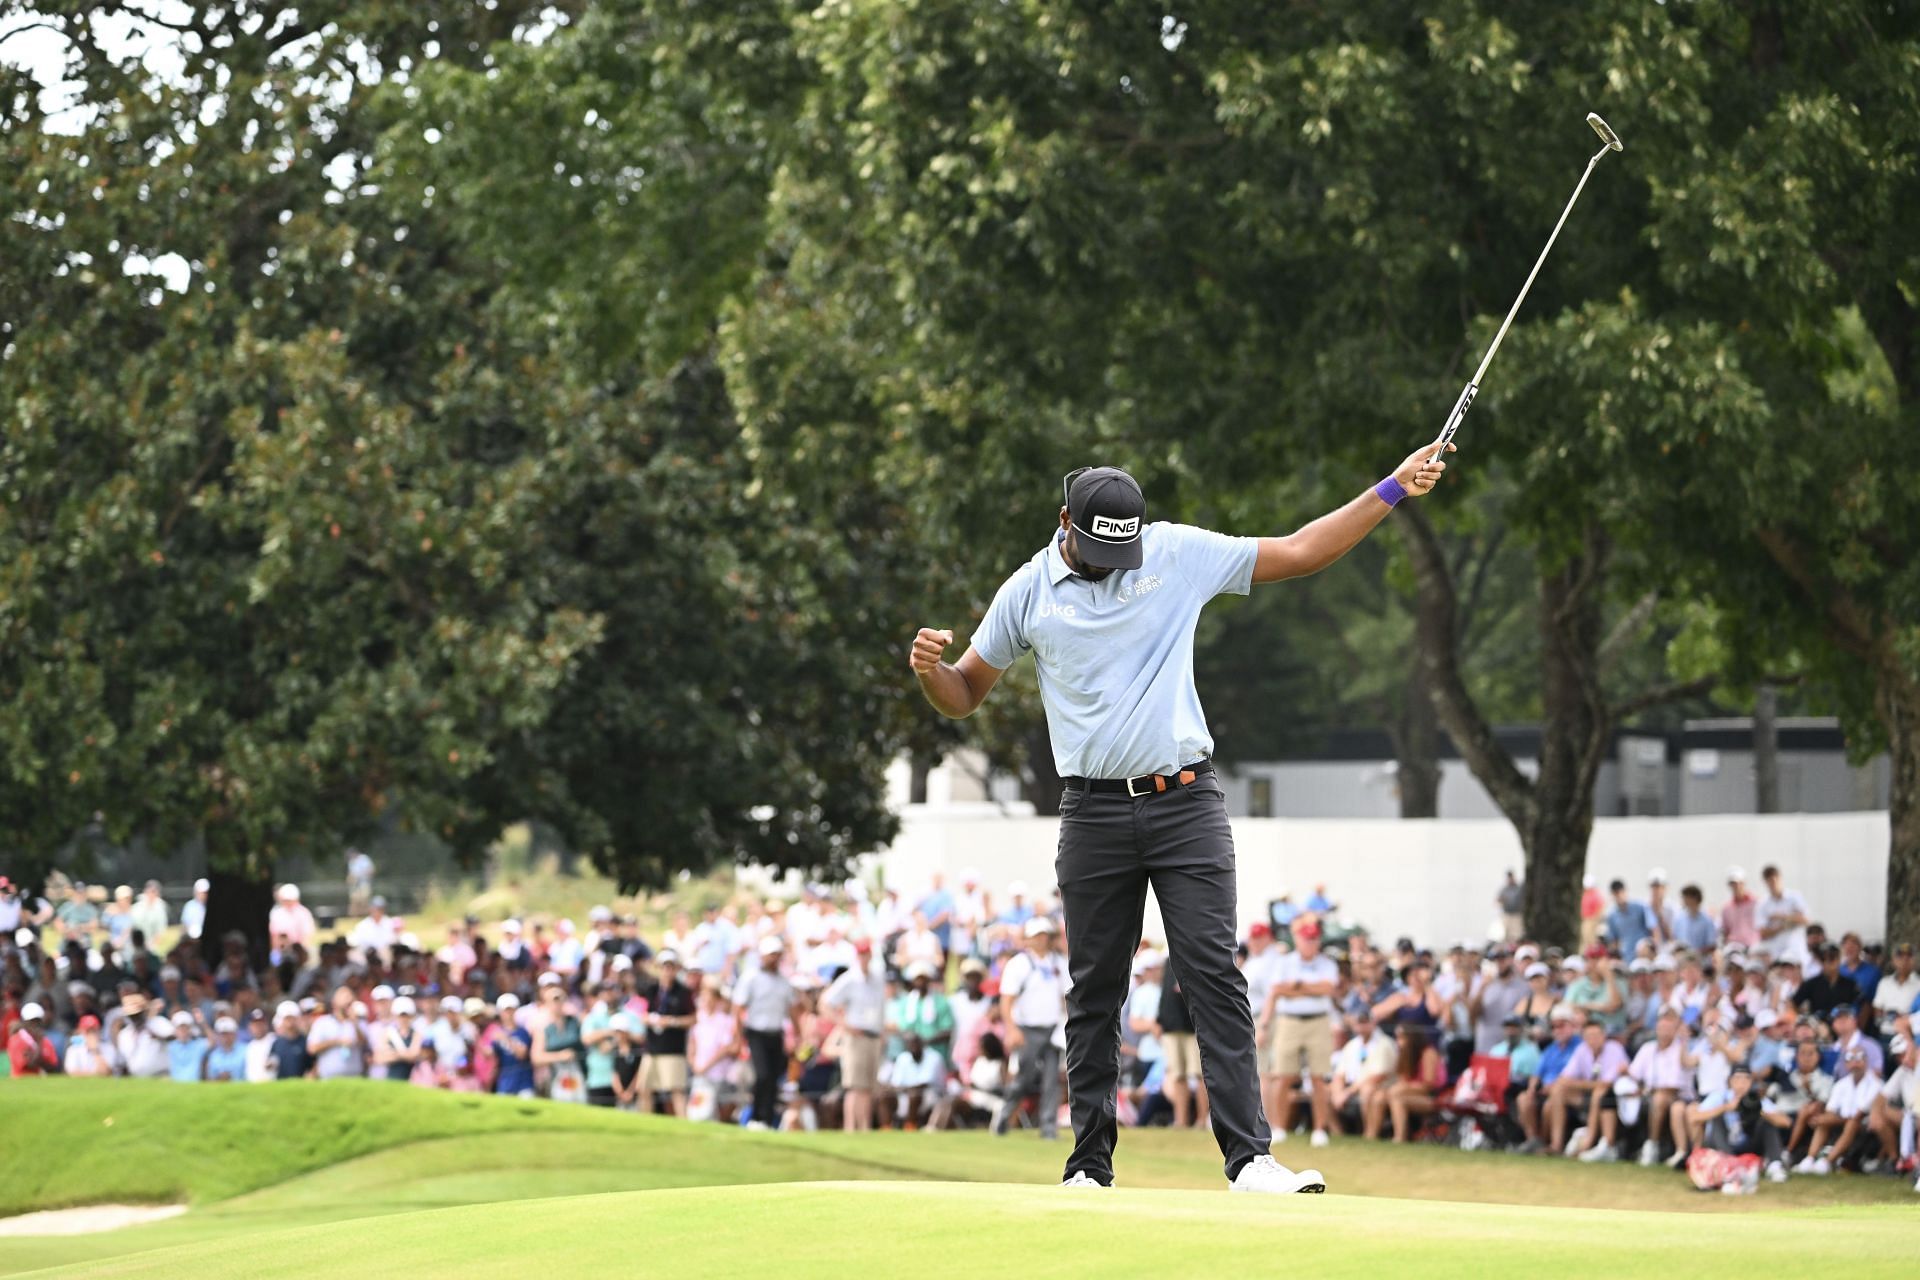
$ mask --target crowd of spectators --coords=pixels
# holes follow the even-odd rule
[[[156,885],[104,895],[75,884],[55,903],[0,880],[0,1022],[12,1074],[131,1075],[211,1084],[363,1076],[437,1089],[512,1094],[765,1127],[1023,1128],[1053,1139],[1064,1121],[1063,1033],[1071,986],[1058,901],[1017,882],[991,894],[971,872],[952,890],[938,874],[918,896],[809,884],[797,899],[714,903],[645,940],[635,918],[595,906],[585,920],[454,922],[439,946],[426,946],[371,893],[364,914],[324,937],[294,884],[279,889],[264,956],[236,934],[204,949],[205,882],[174,916]],[[1911,944],[1869,949],[1853,933],[1833,942],[1771,867],[1760,896],[1731,868],[1726,902],[1710,913],[1696,885],[1670,901],[1661,872],[1638,898],[1620,881],[1582,903],[1584,945],[1569,955],[1520,937],[1517,880],[1498,894],[1505,940],[1425,950],[1407,938],[1386,949],[1340,922],[1322,887],[1300,906],[1285,898],[1248,931],[1240,951],[1274,1139],[1440,1140],[1575,1158],[1687,1167],[1696,1151],[1755,1158],[1770,1180],[1844,1170],[1913,1174],[1919,1081],[1912,1026],[1920,995]],[[1208,1109],[1202,1059],[1173,962],[1150,940],[1140,945],[1122,1021],[1122,1123],[1205,1126]]]

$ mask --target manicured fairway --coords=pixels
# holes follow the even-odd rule
[[[613,1274],[719,1275],[758,1270],[749,1260],[774,1250],[787,1276],[858,1267],[880,1280],[909,1258],[922,1275],[956,1274],[960,1257],[1046,1274],[1169,1275],[1200,1266],[1309,1265],[1316,1276],[1411,1266],[1413,1274],[1538,1274],[1545,1263],[1608,1276],[1683,1264],[1686,1275],[1814,1275],[1845,1257],[1856,1275],[1911,1274],[1920,1250],[1920,1199],[1903,1180],[1857,1178],[1800,1179],[1749,1198],[1698,1194],[1671,1172],[1348,1141],[1311,1153],[1335,1194],[1275,1202],[1226,1195],[1210,1136],[1159,1130],[1124,1136],[1118,1191],[1077,1196],[1054,1188],[1065,1149],[1022,1134],[999,1141],[983,1133],[771,1135],[545,1104],[437,1094],[371,1082],[302,1083],[229,1091],[153,1082],[14,1081],[0,1091],[0,1127],[10,1157],[0,1165],[0,1203],[8,1213],[72,1204],[185,1201],[194,1211],[168,1222],[92,1236],[0,1240],[0,1276],[56,1267],[71,1275],[350,1275],[517,1274],[558,1244],[563,1268],[613,1266]],[[1034,1232],[1057,1244],[1042,1258],[1028,1251]],[[1296,1143],[1280,1148],[1281,1159],[1302,1164],[1309,1153]]]

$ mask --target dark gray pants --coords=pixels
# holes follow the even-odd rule
[[[1072,989],[1067,998],[1067,1076],[1075,1143],[1065,1175],[1083,1171],[1105,1185],[1113,1180],[1112,1155],[1117,1137],[1116,1091],[1119,1080],[1122,1018],[1149,885],[1157,898],[1173,960],[1195,1024],[1214,1130],[1230,1180],[1248,1160],[1269,1152],[1270,1133],[1259,1095],[1254,1029],[1244,977],[1235,965],[1237,887],[1233,845],[1221,787],[1213,775],[1203,775],[1190,786],[1137,797],[1069,790],[1064,795],[1056,870],[1065,916]]]
[[[995,1121],[995,1130],[1003,1133],[1026,1097],[1037,1097],[1039,1127],[1042,1138],[1056,1137],[1059,1106],[1060,1054],[1051,1041],[1056,1028],[1022,1025],[1023,1043],[1017,1051],[1019,1063],[1016,1079],[1006,1095]]]

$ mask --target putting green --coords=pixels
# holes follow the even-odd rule
[[[193,1212],[165,1222],[82,1237],[11,1237],[0,1248],[0,1277],[60,1266],[89,1276],[146,1259],[221,1253],[261,1260],[305,1228],[350,1244],[353,1268],[376,1275],[385,1261],[358,1243],[440,1232],[438,1211],[469,1212],[506,1252],[540,1257],[545,1242],[531,1226],[555,1212],[610,1214],[556,1240],[563,1250],[594,1247],[586,1236],[610,1235],[624,1246],[677,1236],[679,1205],[695,1216],[686,1249],[724,1249],[724,1236],[787,1256],[789,1238],[845,1241],[844,1222],[881,1237],[924,1240],[935,1272],[946,1248],[1003,1262],[1025,1260],[1021,1231],[992,1235],[1024,1208],[1054,1206],[1064,1147],[1023,1133],[1001,1140],[984,1133],[765,1134],[578,1107],[440,1094],[376,1082],[300,1082],[233,1090],[155,1081],[17,1081],[0,1093],[0,1128],[9,1158],[0,1162],[0,1213],[92,1203],[189,1202]],[[1773,1240],[1794,1260],[1844,1256],[1887,1222],[1920,1243],[1920,1205],[1904,1179],[1803,1177],[1748,1198],[1695,1193],[1672,1172],[1342,1139],[1312,1153],[1281,1147],[1283,1162],[1313,1160],[1338,1194],[1267,1212],[1319,1214],[1309,1239],[1341,1247],[1316,1255],[1334,1275],[1348,1255],[1392,1259],[1363,1242],[1392,1243],[1397,1222],[1445,1237],[1456,1218],[1492,1265],[1554,1237],[1551,1214],[1571,1211],[1568,1239],[1658,1242],[1692,1268],[1705,1239],[1775,1275],[1759,1246]],[[1247,1214],[1222,1192],[1219,1151],[1205,1133],[1152,1130],[1125,1134],[1117,1160],[1122,1187],[1108,1200],[1150,1223],[1163,1203],[1195,1205],[1204,1214]],[[1205,1259],[1210,1233],[1239,1251],[1251,1248],[1239,1217],[1178,1237]],[[1094,1234],[1086,1243],[1107,1270],[1125,1273],[1138,1259]],[[813,1184],[799,1202],[774,1184]],[[1427,1272],[1425,1245],[1400,1256]],[[688,1188],[712,1188],[708,1199],[673,1200]],[[885,1256],[869,1259],[882,1278],[890,1272]],[[451,1249],[469,1228],[448,1230]]]
[[[1265,1198],[1210,1191],[1066,1191],[1050,1186],[866,1182],[790,1184],[621,1193],[423,1211],[391,1215],[350,1228],[323,1225],[261,1230],[232,1238],[179,1245],[38,1275],[263,1280],[317,1275],[523,1277],[529,1273],[685,1276],[978,1276],[984,1269],[1015,1268],[1026,1276],[1145,1276],[1243,1274],[1276,1267],[1319,1277],[1546,1275],[1689,1276],[1810,1275],[1829,1263],[1853,1278],[1911,1276],[1917,1235],[1913,1213],[1883,1208],[1724,1217],[1625,1211],[1445,1203],[1342,1196]]]

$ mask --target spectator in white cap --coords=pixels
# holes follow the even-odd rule
[[[233,1017],[224,1015],[215,1019],[213,1026],[213,1042],[206,1052],[204,1063],[204,1079],[209,1082],[235,1083],[247,1080],[247,1050],[239,1041],[239,1024]]]
[[[391,1019],[380,1029],[379,1036],[373,1048],[373,1077],[406,1084],[420,1059],[427,1037],[427,1031],[418,1018],[417,1002],[410,996],[394,996],[390,1005]]]
[[[200,1027],[193,1014],[181,1009],[172,1016],[173,1036],[168,1048],[169,1077],[176,1082],[200,1082],[204,1080],[206,1060],[210,1046],[201,1033]]]
[[[613,1054],[614,1096],[617,1109],[637,1113],[643,1109],[642,1075],[645,1059],[645,1027],[638,1015],[621,1010],[613,1015],[610,1025],[615,1035]]]
[[[192,898],[182,906],[179,918],[182,933],[186,939],[199,940],[203,933],[210,887],[209,879],[201,878],[194,881]]]
[[[9,1037],[7,1046],[11,1072],[16,1077],[62,1073],[63,1065],[52,1041],[45,1033],[45,1009],[40,1003],[29,1001],[19,1009],[20,1021]]]
[[[547,961],[549,969],[569,980],[577,974],[584,960],[584,945],[575,935],[575,926],[573,920],[564,918],[555,925],[555,940],[549,949]]]
[[[291,882],[281,885],[276,895],[276,905],[270,910],[268,924],[269,932],[283,949],[296,945],[311,949],[317,930],[316,922],[310,910],[302,904],[300,888]]]
[[[269,1083],[277,1078],[272,1053],[275,1039],[268,1010],[256,1007],[247,1014],[244,1045],[246,1064],[245,1080],[251,1084]]]
[[[303,1013],[299,1005],[291,1001],[283,1001],[278,1006],[273,1017],[274,1031],[271,1054],[276,1080],[304,1078],[312,1073],[312,1057],[307,1047],[307,1038],[302,1023]]]
[[[1728,868],[1727,875],[1730,897],[1720,912],[1720,934],[1725,945],[1750,949],[1759,945],[1761,937],[1757,921],[1758,901],[1748,890],[1745,870],[1737,865]]]
[[[1842,1058],[1842,1074],[1836,1081],[1825,1107],[1813,1120],[1808,1156],[1792,1172],[1825,1176],[1848,1156],[1854,1142],[1870,1118],[1874,1100],[1879,1095],[1883,1082],[1872,1070],[1865,1050],[1857,1045],[1846,1050]]]
[[[1005,1135],[1013,1117],[1028,1098],[1037,1098],[1039,1135],[1047,1141],[1057,1137],[1060,1100],[1060,1055],[1053,1038],[1066,1019],[1066,998],[1072,983],[1065,963],[1054,950],[1054,923],[1045,916],[1032,916],[1023,927],[1026,948],[1009,959],[1001,972],[1000,999],[1008,1051],[1017,1056],[1016,1076],[992,1125],[996,1134]]]
[[[731,995],[750,1055],[754,1075],[752,1111],[748,1127],[763,1131],[776,1126],[780,1087],[786,1076],[787,1059],[785,1036],[788,1019],[795,1012],[796,994],[792,984],[779,972],[784,945],[778,936],[770,934],[758,943],[760,966],[742,977]]]
[[[888,1029],[891,1036],[890,1049],[910,1034],[917,1035],[927,1044],[944,1055],[950,1055],[955,1021],[951,1002],[937,981],[939,970],[932,962],[917,961],[905,970],[906,987],[888,1008]]]
[[[510,918],[500,924],[501,940],[495,949],[503,966],[511,973],[521,973],[534,967],[534,954],[522,936],[523,932],[521,920]]]
[[[496,1059],[493,1091],[501,1095],[529,1097],[535,1096],[535,1079],[532,1058],[533,1037],[530,1031],[519,1023],[520,999],[511,992],[501,994],[495,1004],[499,1028],[489,1045]]]

